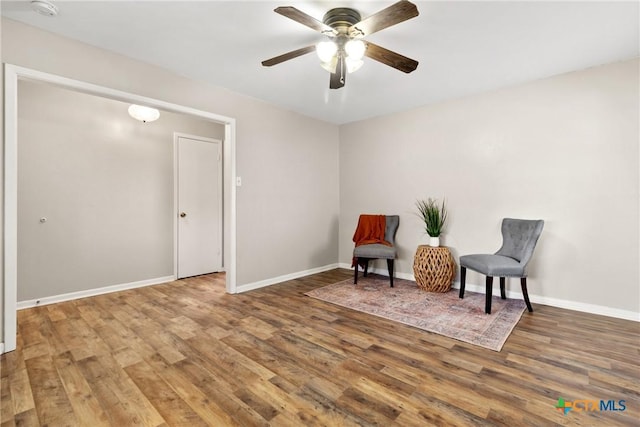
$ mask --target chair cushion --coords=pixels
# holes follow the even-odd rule
[[[524,277],[524,267],[516,260],[512,258],[500,255],[484,254],[476,254],[472,255],[460,256],[460,266],[476,271],[488,276],[494,276],[503,277],[507,276],[514,277]]]
[[[354,257],[361,258],[373,258],[394,259],[396,255],[396,248],[380,244],[370,244],[366,245],[357,246],[354,250]]]

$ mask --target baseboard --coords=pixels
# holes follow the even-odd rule
[[[4,354],[5,345],[3,341],[1,344],[0,342],[0,354]]]
[[[131,289],[154,285],[169,282],[176,280],[175,276],[167,276],[163,277],[122,284],[115,285],[80,291],[45,297],[36,299],[21,301],[17,302],[17,309],[19,310],[67,301],[94,296],[115,292]]]
[[[593,314],[640,322],[640,313],[636,312],[597,305],[547,297],[534,295],[530,294],[530,301],[534,303]],[[478,285],[470,283],[465,283],[465,290],[480,293],[484,293],[487,285]],[[411,281],[415,281],[414,275],[405,273],[395,272],[394,277]],[[522,292],[517,291],[507,290],[506,294],[508,298],[521,299],[523,298]],[[370,270],[373,273],[388,276],[388,272],[386,268],[374,268]],[[493,290],[493,295],[500,296],[500,287],[494,285]],[[339,268],[351,269],[351,264],[340,263]],[[460,285],[459,282],[454,282],[453,288],[459,289]]]
[[[297,272],[272,278],[237,286],[237,293],[245,292],[261,288],[275,284],[319,273],[335,269],[340,266],[336,263],[312,269]]]

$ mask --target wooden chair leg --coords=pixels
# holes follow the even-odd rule
[[[522,277],[521,280],[521,284],[523,296],[529,312],[533,312],[533,311],[529,298],[527,288],[526,277]]]
[[[460,287],[459,298],[463,299],[464,295],[465,287],[466,271],[466,267],[465,267],[460,266]]]
[[[357,284],[358,277],[359,259],[354,257],[355,266],[354,273],[354,284]]]
[[[493,282],[493,277],[491,276],[487,276],[486,279],[486,294],[485,313],[487,314],[491,314],[491,302],[492,298]]]
[[[364,260],[364,274],[363,272],[364,277],[367,277],[368,275],[368,270],[369,260],[370,259],[366,258]]]
[[[500,283],[501,299],[506,299],[505,279],[505,277],[500,277]]]
[[[394,260],[392,259],[387,259],[387,263],[389,276],[390,280],[390,287],[394,287],[393,283],[394,265]]]

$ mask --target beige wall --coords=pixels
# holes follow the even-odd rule
[[[352,250],[351,238],[360,212],[397,214],[401,217],[397,240],[400,250],[397,272],[412,274],[412,260],[417,245],[424,242],[420,220],[414,214],[415,199],[429,197],[446,198],[451,215],[442,241],[457,255],[498,250],[500,243],[500,219],[507,216],[545,220],[545,228],[529,268],[531,294],[552,302],[562,300],[640,313],[639,258],[639,63],[637,59],[558,76],[502,90],[342,126],[340,130],[340,262],[349,263]],[[483,277],[469,273],[468,282],[482,285]],[[510,289],[519,290],[514,280]]]
[[[224,140],[224,125],[180,114],[162,112],[160,120],[144,124],[129,117],[127,110],[129,104],[59,88],[45,84],[21,81],[18,88],[18,301],[22,301],[174,275],[174,233],[173,134],[178,132]]]
[[[235,118],[237,126],[236,142],[237,174],[242,176],[242,185],[237,192],[237,286],[331,264],[337,262],[339,201],[338,192],[338,129],[335,125],[315,120],[218,87],[180,77],[165,70],[9,20],[2,19],[2,61],[13,64]]]

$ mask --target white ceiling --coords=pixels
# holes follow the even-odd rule
[[[639,1],[612,2],[426,1],[415,1],[420,12],[418,17],[371,35],[368,40],[421,62],[416,71],[408,75],[367,58],[361,70],[347,76],[346,86],[338,90],[329,90],[329,74],[320,67],[316,56],[312,53],[269,68],[261,67],[262,60],[317,42],[322,38],[311,29],[273,12],[277,6],[292,5],[321,21],[324,12],[333,7],[353,7],[366,17],[390,5],[395,1],[160,1],[56,1],[60,14],[54,18],[44,17],[30,10],[29,1],[2,1],[0,6],[4,16],[168,69],[183,76],[221,86],[309,116],[339,124],[372,117],[572,71],[639,56]]]

